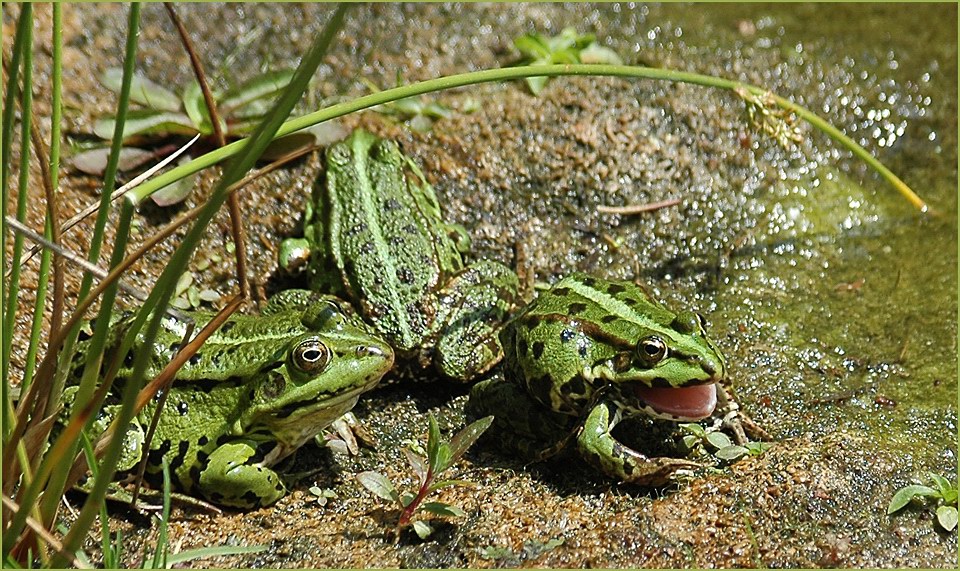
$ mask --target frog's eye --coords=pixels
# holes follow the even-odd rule
[[[666,344],[660,337],[654,336],[650,336],[640,340],[637,345],[637,356],[642,363],[647,366],[652,366],[658,363],[666,356],[667,350]]]
[[[309,338],[299,343],[294,349],[292,353],[292,362],[296,368],[306,373],[317,373],[324,369],[328,363],[330,358],[330,350],[317,338]]]

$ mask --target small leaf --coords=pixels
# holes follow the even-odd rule
[[[416,497],[413,493],[408,492],[404,492],[400,497],[400,501],[401,505],[405,508],[409,506],[413,502]]]
[[[429,524],[424,521],[420,520],[415,520],[412,525],[415,532],[421,539],[425,540],[433,533],[433,528]]]
[[[951,490],[955,490],[954,486],[944,477],[932,472],[928,473],[930,478],[934,483],[940,494],[942,498],[945,494]]]
[[[706,436],[706,432],[704,428],[699,424],[695,423],[683,423],[678,426],[694,435],[702,438]]]
[[[399,503],[400,499],[398,493],[392,483],[383,475],[374,471],[365,471],[355,475],[361,485],[382,499]]]
[[[438,102],[430,102],[423,108],[423,114],[436,119],[443,118],[449,118],[453,116],[453,111],[450,107]]]
[[[937,495],[936,491],[928,486],[918,485],[909,485],[902,488],[895,493],[888,506],[887,513],[889,515],[905,507],[914,497],[931,496]]]
[[[451,463],[459,459],[477,440],[491,425],[494,419],[494,416],[488,416],[474,422],[467,426],[450,439]]]
[[[526,56],[531,59],[538,59],[548,57],[550,49],[545,40],[540,34],[532,33],[534,34],[526,34],[515,38],[513,42],[516,49]]]
[[[758,456],[762,454],[772,447],[774,445],[769,442],[749,442],[744,445],[750,455],[754,456]]]
[[[205,135],[213,134],[212,122],[210,116],[202,91],[198,82],[194,80],[188,86],[184,92],[183,97],[183,106],[186,112],[196,129]]]
[[[220,105],[223,113],[241,108],[259,99],[275,95],[287,87],[295,73],[291,70],[280,70],[282,71],[269,72],[255,77],[236,88],[225,93]]]
[[[180,101],[174,93],[167,89],[140,75],[135,74],[131,80],[131,88],[130,97],[131,101],[144,105],[154,110],[175,112],[180,110]],[[101,83],[108,89],[116,93],[120,92],[122,81],[123,70],[119,68],[108,68],[101,77]]]
[[[153,201],[159,206],[163,207],[172,205],[180,202],[190,195],[195,185],[195,182],[199,173],[193,173],[169,184],[153,192],[150,196]],[[186,158],[177,163],[182,165],[190,160]]]
[[[714,456],[722,460],[731,461],[738,459],[747,454],[749,452],[744,446],[732,445],[725,446],[721,448],[714,453]]]
[[[534,76],[525,78],[525,80],[529,88],[533,95],[538,96],[543,89],[550,78],[547,76]]]
[[[622,65],[623,62],[619,55],[611,49],[600,45],[596,43],[592,43],[579,53],[581,62],[585,64],[605,64]]]
[[[940,506],[936,512],[938,524],[944,529],[949,532],[956,528],[958,521],[958,511],[956,507],[950,506]]]
[[[421,484],[425,481],[427,473],[426,459],[406,447],[403,451],[409,463],[418,477]]]
[[[84,173],[99,176],[103,175],[108,161],[110,151],[108,147],[92,149],[78,153],[68,159],[68,164],[74,168]],[[129,171],[145,164],[155,157],[154,152],[132,147],[121,147],[118,166],[119,171]]]
[[[425,133],[431,131],[434,121],[429,116],[421,114],[415,116],[409,121],[409,125],[412,130],[419,133]]]
[[[431,412],[428,416],[428,431],[427,454],[430,469],[434,474],[440,471],[436,468],[439,466],[438,457],[442,442],[438,423]]]
[[[732,445],[730,438],[725,434],[721,432],[714,432],[707,434],[706,439],[709,444],[715,448],[722,449]]]
[[[132,110],[128,112],[124,125],[123,136],[124,140],[133,135],[160,134],[167,135],[176,134],[189,135],[196,134],[197,130],[186,114],[152,110]],[[116,123],[114,116],[95,120],[93,131],[99,137],[107,140],[112,139]]]
[[[465,517],[466,513],[461,508],[441,502],[427,502],[422,505],[420,509],[441,516],[446,516]]]

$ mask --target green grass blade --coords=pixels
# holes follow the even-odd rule
[[[262,552],[266,550],[267,546],[263,545],[249,546],[239,546],[221,545],[187,550],[174,554],[169,554],[166,561],[167,568],[171,568],[177,565],[199,559],[204,558]]]
[[[21,106],[21,129],[17,208],[16,217],[19,222],[25,222],[27,209],[27,191],[29,187],[29,167],[31,152],[30,142],[32,110],[32,9],[28,9],[28,5],[23,5],[21,19],[25,24],[23,40],[27,48],[22,55],[23,72],[22,77]],[[12,347],[12,339],[17,311],[17,301],[19,288],[20,264],[24,240],[22,234],[15,234],[13,242],[13,251],[10,259],[11,271],[5,299],[3,321],[2,354],[0,358],[4,383],[10,383],[9,368]],[[4,196],[4,210],[9,197]],[[7,230],[5,222],[2,233],[6,235]]]
[[[18,22],[13,44],[5,93],[2,120],[2,139],[0,139],[0,197],[2,201],[0,217],[0,251],[6,252],[6,239],[8,232],[6,219],[9,196],[7,181],[11,170],[11,158],[16,99],[19,92],[18,88],[19,72],[26,32],[32,18],[25,19],[22,12]],[[6,440],[12,428],[13,408],[9,382],[9,361],[3,360],[0,364],[0,373],[3,383],[3,399],[4,413],[2,417],[3,436]],[[2,302],[7,289],[5,280],[0,279],[0,323],[6,321]],[[11,331],[4,329],[0,334],[0,348],[6,344],[6,336],[12,335]],[[24,4],[23,9],[32,12],[32,7]],[[4,554],[8,553],[4,548]],[[5,439],[4,444],[8,443]]]
[[[51,129],[49,155],[50,183],[55,192],[58,186],[59,180],[60,145],[62,112],[62,54],[63,50],[62,33],[62,6],[56,2],[53,6],[52,55],[52,100]],[[25,390],[32,381],[41,334],[52,260],[52,254],[49,249],[44,249],[41,256],[39,273],[30,339],[21,386],[21,390]],[[54,221],[51,217],[52,210],[48,208],[46,217],[44,234],[47,239],[53,241],[53,233]]]

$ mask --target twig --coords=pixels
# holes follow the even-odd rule
[[[608,214],[633,215],[653,211],[677,205],[681,203],[681,199],[671,199],[657,202],[644,204],[619,206],[611,206],[601,205],[596,207],[596,210],[601,213]]]
[[[92,568],[75,557],[75,555],[64,551],[62,544],[43,526],[31,516],[27,516],[26,521],[27,526],[52,548],[70,562],[75,568],[90,569]],[[10,498],[3,495],[2,499],[4,506],[13,512],[19,512],[20,506]]]
[[[207,82],[202,63],[194,48],[188,33],[182,22],[177,15],[171,2],[165,2],[164,5],[180,36],[183,45],[188,54],[207,107],[218,148],[226,145],[226,139],[222,129],[221,122],[217,109],[215,100]],[[228,208],[231,224],[231,232],[235,247],[235,257],[237,269],[237,279],[240,290],[240,297],[245,300],[250,298],[250,289],[247,275],[245,230],[242,223],[242,213],[237,197],[231,194],[228,199]]]

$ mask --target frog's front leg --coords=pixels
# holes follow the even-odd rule
[[[274,503],[286,494],[286,489],[275,470],[260,465],[256,442],[249,440],[238,440],[221,445],[207,457],[206,466],[202,467],[199,478],[195,484],[202,495],[208,500],[217,504],[247,509],[266,506]]]
[[[450,378],[465,381],[469,381],[486,372],[501,360],[503,352],[497,335],[516,298],[519,285],[517,275],[504,265],[493,261],[484,260],[468,266],[456,275],[442,292],[438,317],[440,323],[439,336],[432,350],[432,361],[440,372]]]
[[[700,467],[699,464],[685,460],[665,457],[650,458],[618,442],[612,435],[611,431],[621,418],[616,405],[602,400],[592,408],[577,440],[578,448],[582,456],[589,462],[608,475],[623,481],[643,485],[659,485],[665,483],[673,473],[680,469]]]

